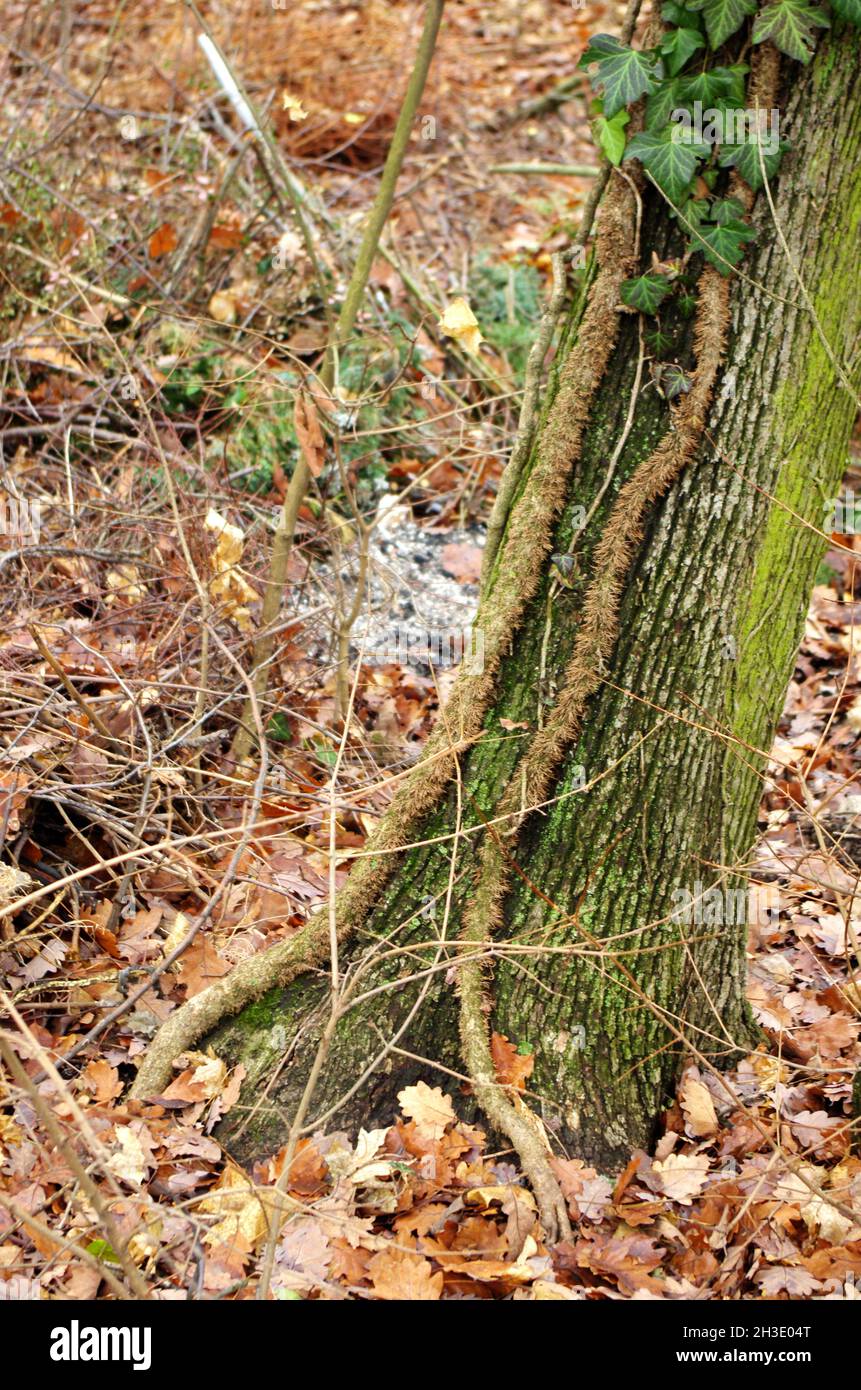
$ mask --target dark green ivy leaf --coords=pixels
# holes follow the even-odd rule
[[[720,225],[727,225],[744,217],[744,208],[736,198],[728,197],[712,202],[708,219]]]
[[[709,221],[711,216],[710,205],[705,199],[698,199],[690,198],[679,207],[677,216],[682,228],[690,234],[698,230],[703,223]]]
[[[668,0],[661,8],[661,18],[668,24],[695,29],[702,31],[702,21],[700,15],[694,12],[694,7],[687,8],[673,0]]]
[[[760,43],[770,39],[783,53],[805,64],[810,61],[816,41],[815,28],[830,28],[830,21],[823,10],[805,0],[775,0],[761,11],[754,23],[753,30],[753,43]]]
[[[693,53],[700,49],[705,47],[705,41],[697,31],[686,27],[672,28],[661,43],[661,52],[666,60],[669,73],[674,76],[679,73]]]
[[[650,364],[650,372],[654,383],[661,396],[669,400],[674,399],[681,394],[689,392],[693,384],[693,378],[689,375],[677,364],[660,362]]]
[[[725,276],[729,274],[731,267],[735,266],[744,254],[744,243],[755,239],[756,234],[753,228],[742,222],[732,219],[714,226],[702,225],[699,230],[699,238],[695,239],[696,249],[702,250],[707,260],[712,264]]]
[[[861,26],[861,0],[829,0],[834,11],[843,18],[854,25]]]
[[[647,273],[635,278],[627,280],[621,285],[621,297],[624,304],[645,314],[654,314],[659,306],[672,290],[672,284],[666,276]]]
[[[704,108],[716,107],[725,102],[732,104],[744,105],[745,91],[744,76],[749,71],[747,64],[737,64],[730,67],[720,66],[680,79],[680,94],[684,103],[700,101]]]
[[[270,737],[276,740],[288,742],[292,742],[292,731],[290,723],[287,717],[282,712],[276,712],[272,716],[267,726],[267,732]]]
[[[653,356],[658,357],[667,352],[671,345],[672,340],[669,334],[658,328],[646,334],[646,342],[650,352]]]
[[[657,134],[649,131],[638,133],[629,141],[624,159],[637,158],[653,177],[655,181],[673,203],[678,204],[691,184],[700,158],[707,157],[710,147],[700,142],[684,139],[685,131],[679,126],[669,126]]]
[[[661,378],[661,385],[663,392],[667,399],[671,400],[682,394],[686,394],[692,389],[693,379],[682,368],[674,364],[669,364],[664,367]]]
[[[667,125],[673,110],[682,106],[681,78],[664,78],[647,98],[645,113],[645,125],[648,130],[658,130]]]
[[[753,190],[759,189],[763,184],[759,150],[762,145],[762,164],[765,169],[766,176],[770,181],[778,169],[784,150],[789,146],[787,141],[778,141],[776,148],[772,147],[771,137],[754,130],[749,132],[746,139],[737,143],[727,143],[721,147],[719,162],[721,167],[735,167],[740,175]]]
[[[698,11],[702,11],[710,44],[713,49],[717,49],[740,27],[746,16],[755,13],[757,6],[756,0],[689,0],[689,8]]]
[[[563,580],[567,580],[572,573],[574,568],[574,557],[569,553],[553,553],[550,558]]]
[[[582,69],[596,62],[598,69],[593,84],[603,87],[604,115],[608,120],[627,105],[654,90],[661,75],[661,67],[657,54],[632,50],[611,35],[599,34],[592,38],[578,65]]]
[[[737,112],[745,110],[734,103],[718,97],[713,103],[707,106],[705,110],[683,103],[675,107],[670,114],[674,125],[679,130],[676,138],[688,143],[693,139],[700,139],[709,150],[713,144],[735,143]],[[746,117],[739,128],[742,136],[746,135],[749,124]],[[685,79],[679,78],[680,84]]]

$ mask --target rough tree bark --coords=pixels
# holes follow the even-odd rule
[[[861,88],[857,35],[836,28],[806,70],[793,64],[780,89],[783,128],[793,144],[772,187],[779,222],[818,319],[809,313],[761,192],[751,207],[758,238],[731,282],[701,270],[696,318],[664,317],[673,344],[663,355],[687,368],[696,386],[671,407],[651,385],[639,391],[629,433],[626,426],[642,341],[637,315],[618,313],[618,285],[632,271],[636,206],[630,183],[614,174],[605,199],[588,305],[570,308],[538,427],[478,621],[489,636],[489,671],[461,679],[445,715],[460,777],[414,794],[423,811],[386,881],[384,856],[363,863],[367,883],[342,908],[352,928],[341,964],[361,971],[360,992],[370,995],[343,1018],[315,1092],[311,1121],[341,1127],[390,1123],[398,1090],[420,1078],[437,1082],[468,1104],[460,1083],[425,1059],[462,1075],[457,981],[463,923],[485,921],[487,1000],[492,1028],[536,1055],[530,1102],[568,1150],[610,1169],[652,1138],[682,1057],[677,1028],[719,1066],[754,1038],[744,999],[746,926],[684,928],[670,920],[678,888],[739,886],[755,835],[761,773],[790,675],[821,551],[825,501],[839,490],[855,404],[832,363],[858,363]],[[324,957],[318,968],[261,997],[207,1038],[220,1055],[249,1069],[242,1099],[225,1126],[224,1140],[242,1159],[270,1152],[282,1142],[315,1053],[329,985]],[[640,264],[679,253],[678,231],[653,189],[644,187]],[[578,506],[593,514],[577,543],[569,588],[558,584],[549,556],[569,548]],[[638,481],[657,451],[665,459],[644,499]],[[579,679],[582,710],[566,722],[559,712]],[[544,748],[551,780],[535,775],[535,748]],[[486,886],[495,873],[505,890],[501,911]],[[469,720],[490,692],[477,741]],[[527,814],[511,818],[521,775]],[[390,825],[377,847],[404,843]],[[398,1048],[365,1073],[393,1038]],[[607,487],[608,464],[626,438]],[[507,814],[490,837],[483,824]],[[444,900],[456,853],[449,911]],[[537,788],[545,809],[529,811]],[[392,813],[404,820],[408,796]]]

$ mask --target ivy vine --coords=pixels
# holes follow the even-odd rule
[[[672,204],[673,214],[688,237],[683,262],[656,267],[622,285],[622,302],[631,309],[653,316],[677,285],[685,286],[683,269],[692,253],[699,252],[724,275],[730,275],[756,234],[746,221],[741,203],[717,190],[721,171],[733,168],[754,192],[776,173],[788,143],[767,129],[767,121],[735,116],[745,111],[745,77],[750,67],[740,59],[749,46],[769,41],[792,59],[807,65],[813,54],[819,31],[830,28],[832,15],[861,26],[861,0],[828,0],[827,5],[801,0],[770,0],[760,9],[756,0],[666,0],[659,13],[667,28],[656,47],[638,51],[607,34],[594,35],[580,61],[580,68],[593,69],[592,86],[598,95],[592,132],[613,167],[636,158]],[[629,137],[626,128],[630,121],[628,106],[645,98],[644,129]],[[727,61],[712,61],[733,39],[738,52]]]

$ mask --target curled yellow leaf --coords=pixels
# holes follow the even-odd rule
[[[444,333],[458,341],[471,353],[476,353],[480,344],[484,339],[475,316],[466,299],[459,296],[452,300],[446,307],[438,324]]]

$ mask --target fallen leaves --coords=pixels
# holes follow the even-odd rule
[[[163,1093],[163,1099],[197,1102],[211,1099],[223,1092],[227,1083],[228,1071],[224,1061],[214,1056],[199,1053],[186,1055],[187,1064],[184,1070],[172,1080]]]
[[[325,458],[325,444],[315,403],[307,393],[301,389],[296,392],[293,420],[302,455],[312,477],[319,477],[323,469]]]
[[[679,1102],[685,1117],[685,1131],[692,1138],[710,1137],[717,1133],[718,1123],[713,1100],[707,1088],[698,1078],[694,1070],[688,1070],[683,1078],[679,1088]]]
[[[282,109],[288,113],[290,121],[295,122],[302,122],[308,119],[308,113],[305,109],[300,100],[287,91],[282,92]]]
[[[491,1036],[491,1053],[497,1078],[503,1085],[509,1086],[520,1093],[525,1090],[526,1082],[533,1072],[535,1060],[533,1054],[522,1054],[506,1036],[493,1032]]]
[[[630,1294],[651,1289],[656,1282],[649,1275],[661,1264],[665,1251],[651,1238],[637,1235],[615,1236],[596,1234],[588,1239],[577,1242],[575,1256],[578,1265],[597,1274],[612,1276],[617,1282],[620,1289]]]
[[[211,564],[214,576],[210,582],[210,592],[214,600],[219,603],[226,614],[243,631],[250,631],[253,626],[248,606],[258,598],[256,592],[244,578],[240,570],[244,543],[244,535],[240,527],[230,524],[215,508],[210,508],[205,519],[205,527],[217,537],[215,548],[211,556]]]
[[[208,315],[218,323],[229,325],[235,324],[239,315],[239,307],[235,295],[226,290],[215,291],[210,298],[208,305]]]
[[[25,361],[44,365],[59,371],[69,372],[75,375],[81,375],[83,371],[82,360],[66,347],[57,345],[56,336],[39,330],[29,332],[17,355]]]
[[[216,224],[211,229],[208,239],[208,246],[214,247],[221,250],[237,250],[242,244],[242,227],[232,225]]]
[[[21,770],[12,768],[0,768],[0,818],[9,833],[17,833],[21,826],[21,814],[27,804],[27,777]],[[4,875],[2,881],[2,890],[12,898],[19,890],[18,871],[4,865]]]
[[[608,1178],[598,1173],[578,1159],[565,1159],[553,1158],[552,1166],[573,1219],[599,1223],[606,1217],[613,1195],[613,1187]]]
[[[764,1296],[776,1299],[782,1292],[793,1298],[808,1298],[822,1287],[822,1283],[805,1270],[784,1265],[758,1271],[754,1277]]]
[[[229,963],[222,959],[210,938],[203,933],[193,941],[180,958],[179,967],[179,976],[186,990],[186,997],[190,998],[207,988],[217,979],[226,974],[230,968]]]
[[[483,551],[479,546],[466,543],[451,543],[443,548],[440,558],[442,568],[460,582],[466,584],[475,584],[480,579]]]
[[[149,239],[148,246],[149,256],[154,260],[159,259],[171,253],[178,244],[178,238],[176,230],[172,223],[164,221],[152,234]]]
[[[467,300],[460,295],[448,303],[437,325],[446,334],[462,344],[468,352],[477,353],[479,346],[484,340],[476,318]]]
[[[652,1163],[651,1171],[645,1178],[648,1185],[655,1191],[660,1192],[683,1205],[689,1205],[695,1197],[700,1195],[706,1183],[710,1165],[707,1156],[670,1154],[664,1161],[656,1160]]]
[[[267,1213],[260,1196],[248,1176],[231,1161],[225,1168],[214,1189],[198,1203],[199,1211],[219,1217],[218,1221],[207,1230],[203,1238],[208,1247],[236,1246],[250,1252],[258,1246],[265,1236],[268,1229]]]
[[[434,1139],[441,1137],[448,1126],[454,1123],[456,1117],[450,1097],[446,1096],[439,1087],[432,1088],[420,1080],[416,1085],[408,1087],[398,1093],[398,1100],[404,1114],[413,1119],[420,1133],[425,1136]]]
[[[381,1251],[371,1259],[368,1265],[373,1291],[378,1298],[385,1300],[438,1301],[442,1296],[444,1279],[442,1272],[434,1273],[430,1260],[418,1255],[392,1248]]]
[[[385,1143],[388,1131],[384,1129],[369,1131],[360,1128],[354,1149],[340,1143],[327,1152],[327,1161],[330,1171],[338,1178],[346,1178],[354,1187],[366,1187],[392,1177],[392,1161],[388,1156],[379,1157]]]
[[[275,1252],[276,1270],[272,1285],[276,1289],[294,1289],[307,1291],[326,1283],[334,1255],[327,1235],[320,1222],[311,1217],[295,1216],[288,1220]]]
[[[574,1154],[552,1160],[577,1230],[569,1250],[543,1248],[532,1195],[510,1159],[458,1117],[452,1096],[424,1081],[401,1090],[404,1117],[384,1116],[358,1135],[318,1134],[299,1143],[289,1174],[290,1209],[275,1251],[275,1294],[437,1301],[441,1298],[835,1297],[861,1275],[857,1160],[847,1157],[851,1078],[859,1062],[856,973],[860,919],[852,906],[857,876],[842,855],[799,853],[799,804],[828,807],[857,757],[851,740],[860,727],[858,604],[821,585],[779,749],[787,756],[767,794],[773,872],[792,900],[752,932],[752,1000],[778,1055],[754,1053],[728,1076],[740,1099],[730,1106],[705,1069],[687,1068],[654,1159],[637,1153],[619,1184]],[[155,415],[172,461],[190,440],[223,444],[227,463],[239,430],[219,412],[250,414],[253,402],[208,389],[221,363],[231,389],[270,369],[271,323],[284,316],[288,351],[312,359],[325,348],[326,334],[301,237],[264,218],[248,219],[227,192],[205,248],[219,278],[194,334],[183,331],[154,364],[125,315],[22,322],[20,357],[36,381],[33,421],[61,446],[31,456],[52,543],[63,549],[67,522],[62,421],[80,408],[66,461],[82,551],[94,504],[101,544],[117,553],[103,564],[81,553],[34,557],[36,608],[61,667],[106,719],[117,746],[102,745],[53,680],[44,709],[63,731],[15,730],[0,773],[0,812],[21,864],[0,867],[0,904],[9,905],[54,872],[93,866],[94,874],[67,896],[57,924],[38,903],[3,940],[4,973],[14,986],[44,986],[28,1019],[39,1044],[59,1058],[144,975],[131,967],[159,963],[187,934],[239,838],[213,856],[150,863],[115,917],[114,887],[95,862],[117,850],[110,821],[136,824],[139,787],[111,802],[149,731],[157,760],[146,765],[154,820],[142,833],[150,845],[167,825],[193,834],[196,759],[214,792],[205,817],[241,827],[236,778],[218,762],[217,659],[209,649],[207,742],[173,745],[175,730],[192,727],[194,691],[204,686],[193,596],[178,549],[159,522],[157,466],[131,428],[125,448],[97,452],[98,430],[120,428],[105,388],[87,424],[91,387],[108,376],[81,324],[108,324],[156,388],[175,382],[211,344],[238,344],[248,311],[256,312],[252,343],[202,362],[197,394]],[[278,728],[261,816],[303,823],[295,836],[260,835],[211,923],[133,1013],[82,1055],[69,1089],[96,1129],[109,1166],[94,1179],[122,1184],[132,1257],[159,1268],[204,1269],[204,1290],[235,1298],[253,1292],[272,1184],[283,1174],[283,1150],[250,1176],[233,1167],[207,1130],[237,1096],[241,1071],[204,1052],[187,1054],[163,1096],[139,1113],[123,1106],[124,1083],[150,1036],[154,1012],[199,994],[241,957],[291,933],[328,891],[325,829],[317,813],[333,753],[331,698],[292,639],[277,674]],[[391,509],[390,535],[407,528],[430,502],[446,524],[462,501],[485,495],[498,467],[506,403],[448,459],[434,430],[436,413],[461,415],[429,379],[448,378],[445,353],[418,328],[403,386],[420,401],[422,433],[381,435],[391,478],[411,484],[410,504]],[[100,1275],[81,1265],[67,1236],[94,1237],[72,1199],[63,1158],[35,1130],[26,1104],[14,1102],[0,1113],[1,1182],[26,1213],[58,1223],[56,1243],[25,1219],[0,1246],[3,1275],[21,1258],[50,1257],[54,1296],[96,1298]],[[218,511],[200,537],[197,479],[188,496],[188,541],[199,549],[219,618],[249,631],[258,597],[242,570],[257,576],[263,515],[274,503],[264,495],[241,509],[256,524],[245,534]],[[128,197],[159,207],[160,226],[144,242],[159,275],[222,178],[216,154],[191,181],[181,163],[165,172],[136,166]],[[357,690],[357,714],[376,760],[417,752],[437,695],[392,673]],[[298,446],[314,477],[325,470],[324,401],[293,389],[297,376],[283,373],[278,418],[288,427],[292,393]],[[80,253],[98,245],[91,219],[61,211],[52,220],[59,254],[98,291],[109,284]],[[494,1065],[501,1084],[522,1095],[535,1084],[529,1042],[493,1034]],[[67,833],[53,822],[61,774],[105,815],[105,823]],[[377,821],[386,799],[344,796],[362,807],[338,822],[338,873]],[[42,673],[10,631],[2,643],[11,692],[24,691],[26,720]],[[484,335],[468,300],[447,305],[439,329],[468,353],[479,352]],[[314,101],[286,92],[281,103],[288,136],[308,139],[319,115]],[[480,577],[481,548],[467,545],[446,547],[442,567],[465,585]],[[339,115],[329,149],[350,142],[368,124],[375,97]],[[400,276],[390,266],[374,285],[406,314],[409,299]],[[206,456],[225,508],[236,506],[232,473]],[[292,277],[290,292],[312,311],[290,319],[274,295]],[[531,212],[510,239],[511,250],[539,244]],[[516,748],[535,722],[501,719]],[[137,248],[121,233],[115,242],[122,274]],[[540,89],[505,62],[505,82]],[[13,230],[24,217],[6,203],[0,222]],[[354,420],[358,395],[344,391],[338,405]],[[281,449],[271,468],[286,484],[288,451]],[[804,1161],[816,1192],[785,1168]],[[407,199],[397,234],[409,235]],[[147,477],[144,508],[135,481]],[[106,513],[106,483],[117,505]]]
[[[93,1058],[81,1074],[81,1083],[92,1096],[96,1104],[107,1104],[116,1099],[121,1095],[124,1088],[116,1069],[105,1058]]]
[[[108,1160],[108,1167],[114,1175],[129,1186],[137,1188],[141,1187],[147,1178],[150,1160],[149,1145],[145,1146],[142,1137],[142,1126],[138,1124],[133,1127],[126,1125],[117,1125],[115,1132],[115,1147]]]

